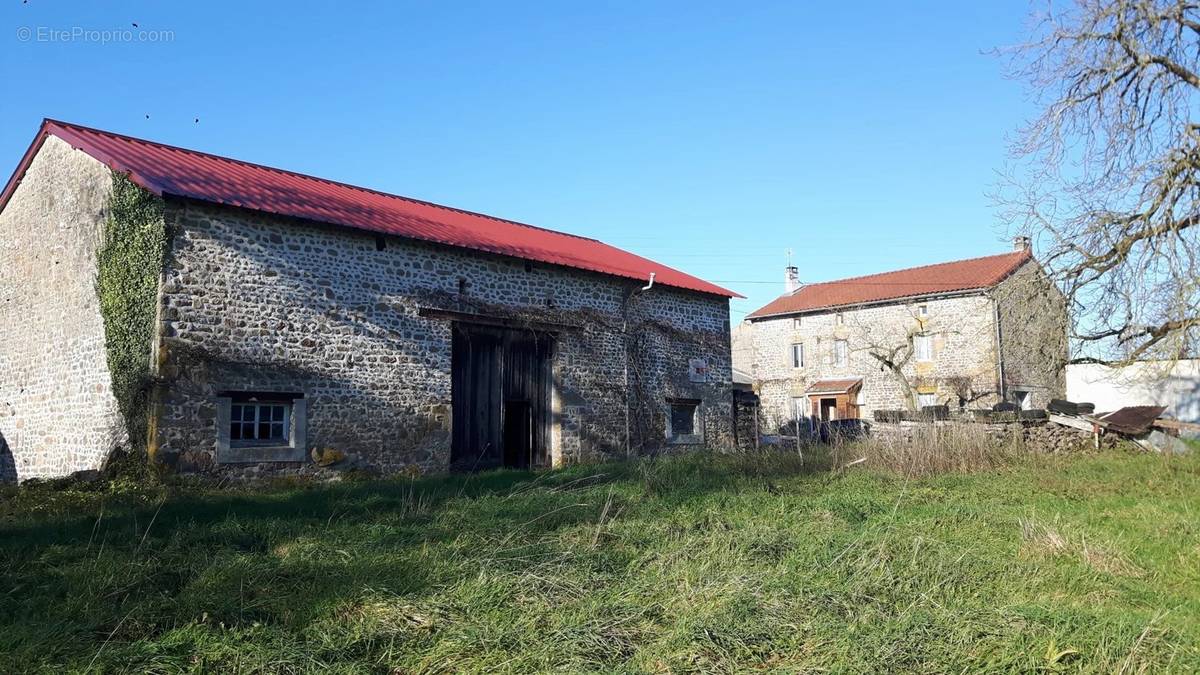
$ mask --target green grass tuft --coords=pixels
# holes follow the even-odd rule
[[[440,672],[829,670],[840,672],[914,671],[1195,672],[1200,662],[1200,459],[1111,453],[1077,458],[1040,458],[984,472],[912,478],[865,468],[820,473],[787,455],[749,457],[700,455],[581,467],[546,473],[509,472],[344,484],[217,491],[176,486],[9,491],[0,496],[0,671]]]

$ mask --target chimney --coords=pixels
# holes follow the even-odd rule
[[[785,293],[790,294],[794,293],[800,288],[800,284],[798,272],[798,267],[789,265],[785,269]]]
[[[1013,238],[1013,251],[1032,251],[1031,239],[1027,236],[1017,236]]]

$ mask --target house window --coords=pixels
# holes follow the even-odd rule
[[[230,409],[230,441],[232,446],[288,445],[290,434],[291,402],[252,402],[232,402]]]
[[[218,463],[267,462],[299,462],[307,460],[306,403],[302,393],[291,393],[232,391],[218,394],[215,402],[217,429],[216,459]]]
[[[692,399],[670,399],[669,404],[669,409],[667,435],[668,442],[681,444],[702,442],[702,438],[699,421],[700,401]]]
[[[844,314],[840,312],[835,314],[835,325],[840,326],[844,325]]]
[[[917,393],[917,405],[920,410],[927,406],[933,406],[937,405],[937,397],[935,393]]]
[[[800,317],[794,317],[793,320],[793,329],[800,330],[802,322]]]
[[[933,339],[931,335],[921,334],[913,337],[915,356],[918,361],[927,362],[933,360]]]
[[[791,360],[793,368],[804,368],[804,345],[801,343],[796,343],[791,345]]]
[[[918,316],[923,317],[928,317],[928,305],[923,304],[918,306],[917,310],[918,312]]]
[[[848,356],[848,349],[847,340],[834,340],[834,365],[841,367],[847,366]]]

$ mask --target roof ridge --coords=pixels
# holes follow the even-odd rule
[[[793,295],[806,288],[828,284],[837,284],[849,282],[892,274],[910,272],[952,264],[973,262],[991,258],[997,258],[1016,255],[1027,258],[1033,258],[1029,251],[1024,250],[960,259],[933,263],[869,274],[804,284],[801,288],[789,295]]]
[[[396,194],[345,182],[226,156],[146,139],[51,118],[44,118],[44,124],[47,123],[117,138],[171,150],[235,163],[278,173],[307,179],[431,207],[478,217],[541,231],[599,243],[606,243],[601,240],[487,214]]]

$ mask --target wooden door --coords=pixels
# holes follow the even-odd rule
[[[455,324],[452,363],[452,396],[453,418],[452,465],[459,470],[475,470],[505,466],[517,468],[549,464],[549,443],[552,337],[545,333],[460,324]]]

